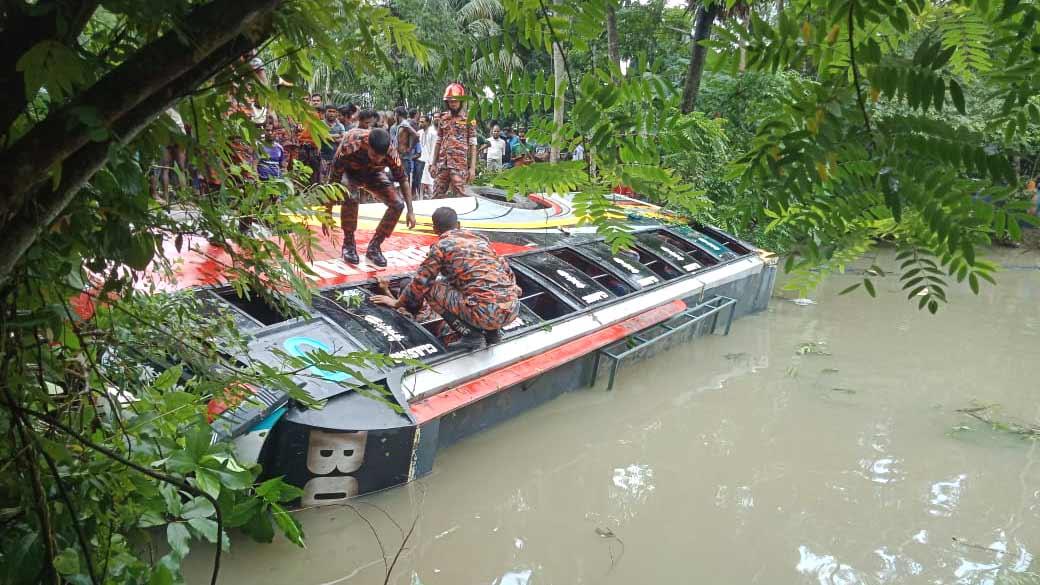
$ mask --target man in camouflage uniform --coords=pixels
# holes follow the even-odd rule
[[[407,208],[406,224],[410,230],[415,227],[411,189],[397,152],[390,148],[390,138],[388,133],[381,129],[353,129],[345,134],[335,153],[332,165],[332,176],[337,178],[345,176],[349,193],[341,206],[341,224],[344,234],[342,253],[343,260],[355,265],[359,262],[354,236],[358,219],[358,190],[365,190],[387,206],[386,210],[368,246],[366,257],[379,267],[385,267],[387,262],[381,251],[381,243],[391,235],[403,210]],[[389,168],[391,175],[399,184],[404,197],[402,201],[393,182],[383,170]],[[329,214],[333,204],[326,205]]]
[[[460,83],[452,83],[445,89],[444,100],[448,110],[437,119],[438,140],[434,150],[431,174],[435,179],[434,198],[443,198],[450,188],[454,196],[461,197],[466,195],[465,189],[467,182],[476,175],[477,145],[475,122],[468,120],[466,115],[462,110],[461,98],[465,96],[465,89]]]
[[[479,349],[500,339],[502,328],[518,318],[520,289],[516,284],[515,277],[507,262],[495,253],[487,239],[477,234],[460,228],[456,213],[452,208],[443,207],[436,210],[432,218],[434,230],[440,239],[430,247],[429,254],[420,266],[416,275],[397,299],[383,295],[372,296],[373,302],[395,308],[402,306],[413,314],[419,314],[425,302],[462,336],[455,349]]]

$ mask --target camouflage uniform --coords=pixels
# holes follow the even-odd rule
[[[368,149],[370,130],[362,129],[354,129],[346,133],[335,154],[332,164],[332,177],[341,177],[345,174],[347,179],[348,195],[343,204],[346,211],[343,215],[343,232],[352,234],[356,230],[359,204],[357,196],[358,190],[364,189],[388,207],[376,230],[374,237],[384,239],[391,235],[406,205],[391,180],[384,171],[384,167],[388,167],[394,179],[403,185],[407,180],[399,157],[395,150],[390,149],[384,162],[375,165],[369,158]]]
[[[435,178],[434,198],[443,198],[450,188],[455,196],[465,196],[466,181],[469,168],[468,159],[470,148],[476,144],[476,135],[475,122],[469,120],[463,115],[454,116],[449,112],[444,112],[437,122],[438,140],[439,147],[438,159],[433,162],[438,168]]]
[[[486,331],[498,330],[518,317],[520,288],[516,284],[514,275],[507,262],[496,254],[486,238],[466,230],[456,229],[441,234],[437,242],[431,246],[429,254],[419,268],[415,278],[401,293],[400,304],[414,314],[420,313],[424,299],[436,313],[443,315],[449,323],[454,319],[461,319],[465,324]],[[437,280],[438,275],[444,276],[444,280]]]

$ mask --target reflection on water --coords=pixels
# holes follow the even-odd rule
[[[929,509],[929,513],[935,516],[952,516],[955,509],[960,498],[962,490],[962,484],[967,478],[967,474],[961,474],[951,481],[941,481],[933,483],[931,487],[931,496],[930,503],[934,506]]]
[[[333,508],[302,511],[308,547],[300,550],[286,542],[257,546],[237,537],[224,564],[222,583],[279,584],[382,584],[386,575],[381,542],[390,563],[415,515],[419,520],[395,567],[391,582],[400,585],[494,585],[680,583],[1011,585],[1040,570],[1040,451],[1040,446],[990,429],[954,411],[975,403],[998,404],[1021,420],[1040,423],[1037,382],[1040,378],[1040,271],[1009,270],[978,298],[953,292],[952,305],[935,318],[907,304],[896,279],[879,280],[880,299],[836,295],[857,277],[835,277],[814,295],[815,304],[796,304],[777,298],[768,312],[735,323],[731,336],[708,338],[621,370],[614,392],[595,389],[573,393],[441,452],[432,475],[413,485],[357,500],[356,510]],[[185,567],[189,583],[206,583],[210,552],[200,548]],[[1015,252],[1003,263],[1037,263]],[[895,268],[891,259],[881,258],[882,268]]]

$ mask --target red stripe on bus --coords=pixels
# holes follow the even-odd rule
[[[661,322],[688,308],[680,299],[668,303],[566,343],[545,353],[525,359],[449,390],[437,394],[409,405],[419,424],[452,412],[502,390],[535,377],[554,368],[604,347]]]

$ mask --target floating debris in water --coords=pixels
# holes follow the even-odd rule
[[[728,353],[724,355],[724,358],[728,360],[735,360],[747,358],[749,354],[744,352],[739,352],[737,353]]]
[[[969,408],[959,409],[956,412],[970,416],[990,426],[992,429],[1027,439],[1040,440],[1040,426],[1003,416],[999,412],[999,405],[981,405]]]
[[[834,374],[839,373],[840,370],[836,368],[825,368],[821,370],[822,375],[823,374]]]
[[[816,305],[817,303],[816,301],[808,298],[799,298],[790,300],[795,304],[801,306],[807,306]]]
[[[833,355],[828,351],[826,349],[826,342],[821,341],[819,342],[806,342],[799,345],[796,350],[797,355],[805,355],[812,354],[826,356]]]
[[[796,378],[798,375],[798,368],[794,366],[792,366],[787,368],[785,372],[786,377],[792,378]]]
[[[610,556],[610,566],[607,572],[608,574],[613,571],[617,563],[624,554],[625,550],[625,544],[611,529],[596,526],[595,533],[603,539],[609,539],[617,542],[621,548],[620,553],[615,559],[613,548],[609,543],[608,545],[608,549]]]
[[[857,394],[857,390],[847,388],[835,387],[830,391],[851,395]]]

